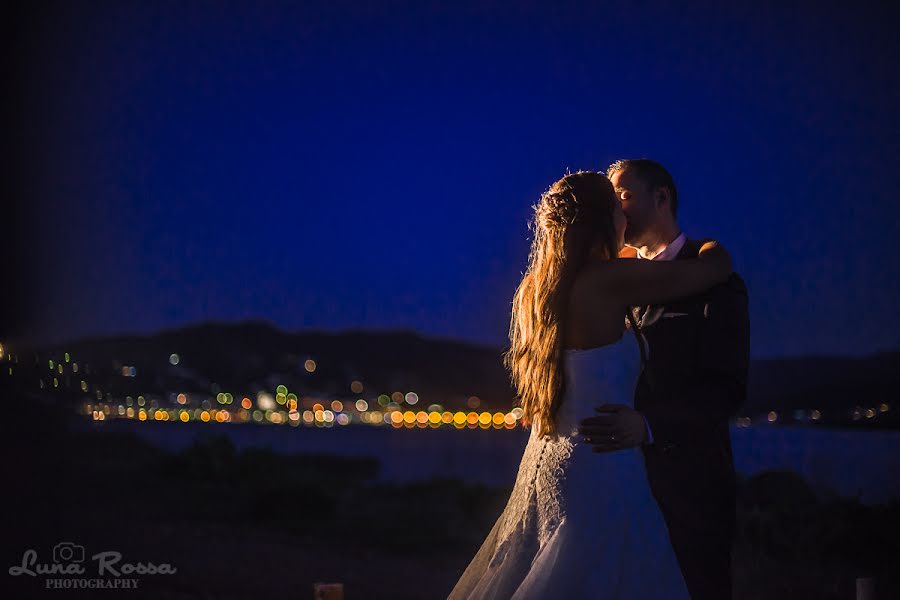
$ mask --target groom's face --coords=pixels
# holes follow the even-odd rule
[[[626,216],[625,243],[630,246],[640,247],[646,241],[644,239],[656,218],[657,213],[654,195],[647,185],[627,169],[612,174],[610,180],[621,203],[622,209]]]

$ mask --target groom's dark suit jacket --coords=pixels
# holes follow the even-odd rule
[[[729,432],[729,423],[746,399],[749,347],[748,295],[743,279],[735,272],[728,280],[703,293],[666,304],[633,309],[640,334],[646,339],[646,360],[636,388],[635,407],[647,419],[654,441],[642,447],[651,487],[668,524],[671,539],[693,598],[730,598],[730,571],[725,573],[735,529],[736,482]],[[696,258],[703,242],[688,239],[675,259]]]

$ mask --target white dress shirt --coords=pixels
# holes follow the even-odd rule
[[[683,247],[687,239],[685,233],[682,232],[669,244],[652,256],[644,255],[639,248],[637,255],[638,259],[643,259],[663,261],[673,260]],[[653,444],[653,438],[651,429],[645,418],[645,422],[648,436],[648,443]],[[643,340],[645,344],[647,343]]]

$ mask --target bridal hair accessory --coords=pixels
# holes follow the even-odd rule
[[[538,208],[538,221],[546,227],[561,226],[572,225],[580,217],[581,210],[572,193],[570,188],[563,191],[547,192],[544,196]]]
[[[587,198],[581,199],[576,195],[574,182],[591,172],[580,171],[576,173],[569,173],[561,180],[552,185],[542,196],[538,205],[534,207],[536,212],[535,223],[546,229],[553,229],[570,226],[581,222],[594,220],[602,221],[604,211],[608,208],[601,203],[596,202],[591,196],[591,188],[581,192],[587,194]]]

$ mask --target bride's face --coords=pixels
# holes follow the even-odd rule
[[[625,244],[624,236],[627,223],[626,218],[622,209],[620,202],[615,201],[613,211],[613,220],[616,237],[617,250],[621,251]],[[605,239],[599,238],[594,242],[590,252],[590,260],[597,262],[607,260],[606,255]]]
[[[616,233],[617,245],[617,250],[622,250],[625,243],[624,239],[627,222],[621,203],[617,198],[614,204],[614,209],[613,219]]]

